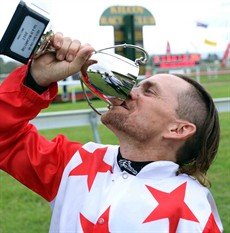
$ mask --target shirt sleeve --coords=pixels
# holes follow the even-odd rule
[[[0,168],[11,175],[19,181],[49,201],[51,201],[56,195],[61,179],[64,168],[74,154],[82,145],[79,143],[71,142],[64,135],[59,135],[51,141],[40,135],[35,127],[28,122],[36,117],[39,112],[44,108],[48,107],[57,94],[57,84],[53,83],[47,90],[40,95],[28,87],[23,84],[28,68],[27,64],[18,68],[8,76],[1,85],[0,88],[0,107],[1,111],[0,128]]]

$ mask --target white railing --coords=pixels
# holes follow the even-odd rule
[[[100,137],[97,128],[97,124],[101,124],[100,117],[99,115],[95,113],[92,109],[85,109],[83,110],[59,111],[57,112],[40,113],[36,118],[31,121],[31,123],[35,125],[38,129],[39,130],[49,129],[60,128],[66,128],[71,127],[82,126],[91,125],[92,131],[96,142],[100,143]],[[108,110],[107,108],[98,108],[97,110],[102,113]]]
[[[213,99],[216,107],[219,113],[220,112],[230,112],[230,97],[225,97],[227,98],[217,98]]]

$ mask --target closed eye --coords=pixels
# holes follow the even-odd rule
[[[156,95],[158,95],[156,91],[153,87],[146,87],[144,90],[145,94],[150,95],[158,96]]]
[[[137,88],[141,88],[143,94],[150,96],[158,96],[159,98],[159,88],[157,84],[149,81],[145,81],[137,85]]]

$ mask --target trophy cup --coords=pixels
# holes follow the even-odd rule
[[[115,105],[121,105],[124,100],[128,97],[134,85],[136,84],[139,73],[139,66],[142,64],[146,64],[148,60],[148,54],[144,49],[138,46],[130,44],[122,44],[98,50],[93,53],[88,61],[83,66],[81,70],[81,76],[80,80],[83,92],[89,105],[97,114],[102,115],[92,104],[90,101],[86,91],[85,86],[96,96],[105,101],[108,105],[108,107]],[[0,43],[0,54],[4,54],[25,64],[27,63],[32,56],[36,59],[46,53],[56,53],[55,49],[52,45],[51,41],[53,36],[53,30],[43,33],[49,21],[46,17],[27,7],[25,3],[21,1],[18,6],[4,35]],[[145,56],[138,58],[134,61],[123,56],[113,53],[106,52],[110,49],[118,47],[137,49],[141,51]]]
[[[83,91],[90,106],[96,113],[100,114],[92,105],[89,99],[85,90],[84,83],[92,93],[101,99],[108,103],[108,107],[115,105],[121,105],[124,100],[128,97],[137,80],[139,72],[139,65],[147,63],[148,59],[148,55],[146,51],[142,48],[135,45],[127,44],[121,44],[99,50],[93,53],[88,62],[82,67],[81,72],[81,83]],[[136,59],[137,60],[133,61],[127,58],[117,54],[104,52],[109,49],[116,48],[118,47],[129,48],[137,49],[143,52],[144,56]],[[89,63],[90,65],[86,64]]]

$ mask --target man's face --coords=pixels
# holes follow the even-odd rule
[[[117,136],[124,135],[134,138],[139,141],[151,140],[152,137],[158,137],[158,140],[169,128],[170,124],[173,124],[177,119],[176,110],[178,106],[177,96],[179,91],[184,90],[188,87],[189,84],[183,80],[173,75],[167,74],[158,74],[140,82],[137,87],[132,90],[130,95],[121,106],[114,106],[108,111],[102,115],[101,119],[104,124],[114,132]]]

